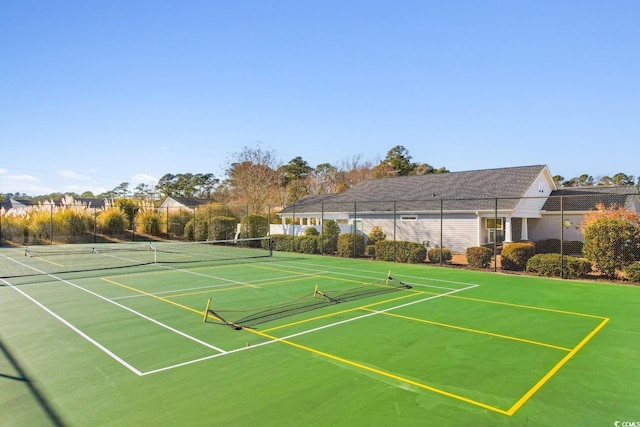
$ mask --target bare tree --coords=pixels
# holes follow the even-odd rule
[[[272,151],[263,149],[259,146],[253,147],[245,147],[239,152],[234,154],[226,172],[228,177],[227,184],[233,200],[238,203],[248,205],[251,213],[259,213],[266,209],[268,204],[278,204],[278,187],[279,181],[278,164],[275,155]]]

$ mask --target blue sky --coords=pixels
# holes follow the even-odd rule
[[[282,164],[299,155],[312,166],[357,158],[378,163],[395,144],[405,146],[414,161],[454,171],[537,164],[548,164],[552,174],[570,178],[587,172],[596,177],[620,172],[640,177],[640,1],[492,1],[235,1],[20,1],[0,2],[0,48],[3,64],[0,68],[0,193],[104,192],[124,182],[151,184],[166,173],[212,173],[221,178],[230,158],[247,146],[273,150]]]

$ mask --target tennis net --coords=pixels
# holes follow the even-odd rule
[[[120,269],[143,266],[170,264],[184,264],[214,262],[220,262],[272,256],[270,238],[225,240],[221,241],[187,242],[143,242],[84,244],[46,245],[9,248],[1,248],[0,253],[0,278],[33,277],[71,273],[87,273],[77,275],[83,277],[97,271]]]
[[[13,248],[3,248],[0,252],[0,277],[5,278],[83,272],[97,270],[106,270],[151,264],[154,262],[154,250],[148,243],[120,243],[86,244],[46,245]]]
[[[153,244],[155,262],[162,263],[192,263],[266,257],[272,257],[272,246],[270,237],[264,237],[260,238],[251,238],[228,240],[217,240],[190,242],[158,242]]]
[[[388,275],[385,279],[373,283],[345,289],[321,290],[317,285],[313,293],[293,300],[270,306],[244,310],[222,309],[211,309],[208,303],[204,320],[207,321],[209,315],[221,322],[236,329],[241,329],[245,327],[253,328],[261,324],[338,304],[367,298],[397,291],[411,289],[411,286]]]

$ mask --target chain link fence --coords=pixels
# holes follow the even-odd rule
[[[491,268],[495,270],[501,267],[500,261],[503,249],[513,243],[528,242],[534,245],[536,253],[554,253],[574,257],[585,257],[585,225],[600,215],[604,218],[627,221],[631,225],[622,241],[614,247],[599,248],[623,260],[618,267],[640,260],[640,223],[638,219],[640,204],[637,191],[598,192],[594,194],[566,189],[560,196],[513,198],[493,198],[334,202],[331,197],[321,198],[314,204],[302,201],[286,207],[271,205],[232,205],[213,203],[190,207],[183,206],[162,208],[151,207],[99,208],[42,204],[17,211],[2,211],[0,218],[0,246],[47,244],[162,240],[193,241],[237,238],[243,218],[254,215],[262,215],[270,226],[266,234],[290,236],[293,241],[304,236],[306,228],[313,227],[322,236],[324,223],[331,220],[337,223],[342,234],[351,233],[354,237],[361,234],[366,242],[373,231],[381,231],[387,241],[419,243],[428,251],[440,251],[439,263],[468,264],[466,257],[469,248],[484,247],[491,251]],[[226,228],[221,236],[217,222],[226,218]],[[595,245],[605,245],[604,236]],[[451,258],[443,257],[443,251],[449,251]],[[353,256],[363,255],[354,251]]]

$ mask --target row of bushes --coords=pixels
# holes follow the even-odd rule
[[[61,209],[53,213],[48,210],[34,210],[27,215],[3,215],[0,230],[2,239],[19,243],[28,242],[48,242],[56,236],[81,236],[96,232],[109,235],[120,235],[126,233],[130,226],[130,221],[119,208],[112,207],[99,211],[94,215],[85,210],[75,209]]]
[[[341,257],[357,257],[368,256],[379,261],[384,261],[408,263],[422,263],[426,261],[433,263],[447,262],[452,259],[451,251],[446,248],[433,248],[428,251],[424,246],[418,243],[406,241],[377,240],[374,245],[365,245],[365,237],[360,234],[347,233],[340,234],[334,239],[323,235],[309,234],[295,237],[290,235],[282,234],[271,235],[274,250],[279,251],[304,253],[309,254],[335,254]]]
[[[516,271],[524,271],[541,276],[548,276],[570,278],[585,278],[591,271],[591,261],[571,256],[563,256],[558,253],[535,253],[542,248],[531,243],[511,243],[503,248],[501,255],[501,266],[503,270]],[[469,266],[480,268],[487,268],[491,263],[493,251],[485,247],[469,247],[466,253]],[[546,245],[540,245],[544,248],[551,248],[548,240]],[[557,248],[559,249],[559,242]]]
[[[586,278],[592,271],[592,262],[587,259],[571,256],[563,255],[559,253],[539,253],[540,246],[529,243],[511,243],[503,248],[501,256],[502,270],[523,271],[540,276],[553,277],[561,277],[569,279],[577,279]],[[491,249],[484,247],[469,247],[466,252],[467,260],[470,266],[478,268],[487,268],[491,263],[493,253]],[[640,262],[634,262],[623,268],[623,272],[626,279],[633,282],[640,282]]]

